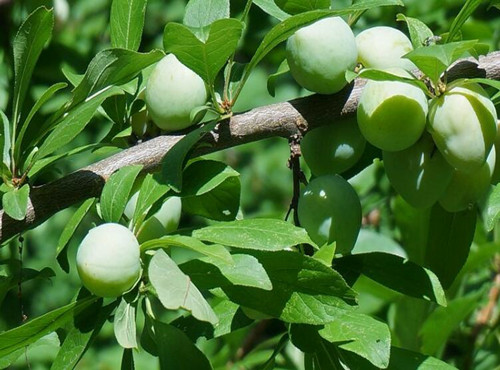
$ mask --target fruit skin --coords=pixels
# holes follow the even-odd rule
[[[376,147],[386,151],[398,151],[406,149],[415,143],[421,136],[426,126],[426,117],[428,110],[427,98],[422,90],[407,83],[396,81],[368,81],[361,94],[357,111],[358,125],[366,140]],[[399,70],[394,74],[407,75],[405,71]]]
[[[318,21],[299,30],[288,39],[286,50],[288,64],[293,77],[303,88],[322,94],[332,94],[341,90],[347,83],[345,76],[345,70],[355,68],[357,57],[357,51],[354,34],[346,22],[341,17],[330,17]]]
[[[127,228],[119,224],[113,223],[106,223],[91,229],[82,241],[78,249],[76,257],[76,263],[78,272],[84,286],[95,295],[103,297],[118,297],[132,288],[138,280],[141,275],[140,250],[138,242],[133,233]]]
[[[445,192],[439,202],[444,209],[449,212],[459,212],[472,207],[489,189],[491,178],[495,167],[496,157],[495,149],[491,149],[486,162],[477,170],[471,173],[455,170],[451,181]]]
[[[369,68],[383,69],[395,67],[402,68],[409,71],[417,68],[410,60],[401,57],[413,50],[411,42],[405,34],[395,28],[384,26],[379,26],[364,30],[356,36],[356,43],[358,50],[358,60],[364,67]]]
[[[168,131],[174,131],[183,129],[192,125],[190,117],[190,113],[194,108],[204,105],[207,99],[207,94],[204,82],[197,74],[182,64],[173,54],[169,54],[157,63],[150,75],[146,88],[145,98],[148,111],[152,119],[157,126],[163,130]]]
[[[482,88],[476,84],[468,84],[463,86],[455,87],[438,98],[434,99],[430,105],[428,129],[442,154],[453,167],[465,172],[474,172],[483,166],[496,138],[497,128],[497,118],[495,108]]]
[[[159,238],[177,229],[180,221],[182,206],[181,197],[170,197],[164,202],[159,210],[152,216],[145,221],[140,228],[137,237],[140,244],[148,240]]]
[[[298,214],[300,225],[306,229],[312,240],[320,246],[336,241],[336,252],[344,254],[349,252],[353,247],[360,229],[362,216],[360,202],[356,192],[348,182],[342,177],[338,175],[326,175],[314,179],[306,186],[299,197],[298,208]]]
[[[448,163],[436,147],[430,135],[425,132],[418,142],[403,151],[393,152],[384,151],[383,156],[385,171],[392,185],[401,196],[406,201],[415,208],[426,208],[431,206],[439,200],[448,186],[452,178],[454,170]]]
[[[301,152],[306,162],[314,175],[318,176],[330,174],[341,173],[351,168],[361,157],[365,148],[366,142],[359,129],[355,119],[350,119],[331,123],[331,124],[314,129],[307,133],[301,141]]]

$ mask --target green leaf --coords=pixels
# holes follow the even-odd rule
[[[5,193],[2,198],[3,208],[6,213],[12,218],[16,220],[22,220],[25,218],[27,210],[30,191],[29,184],[25,184],[20,188],[15,188]]]
[[[215,325],[218,319],[213,310],[188,276],[184,274],[163,250],[158,250],[152,258],[149,264],[149,278],[151,283],[155,289],[161,302],[165,308],[172,310],[176,310],[181,308],[191,312],[194,317],[201,321],[205,321]]]
[[[211,24],[209,31],[209,35],[206,42],[201,41],[192,33],[190,29],[181,24],[170,22],[165,26],[163,41],[165,51],[173,53],[183,64],[195,72],[205,81],[208,86],[212,86],[218,73],[226,63],[229,58],[235,51],[243,29],[243,23],[235,19],[220,19]]]
[[[264,268],[257,258],[246,254],[234,254],[232,263],[228,263],[214,258],[205,258],[198,260],[194,260],[184,263],[179,267],[192,278],[199,282],[198,287],[208,289],[214,286],[222,287],[232,285],[236,285],[249,287],[253,287],[265,290],[272,290],[272,284]]]
[[[140,45],[144,24],[144,19],[146,10],[147,0],[113,0],[111,5],[110,26],[110,32],[111,44],[113,48],[122,48],[134,51],[138,50]]]
[[[136,225],[139,220],[144,216],[147,211],[153,204],[164,196],[168,191],[169,187],[157,181],[156,176],[152,174],[148,174],[144,179],[141,186],[137,200],[133,217],[133,224]]]
[[[138,348],[136,336],[137,336],[136,329],[136,314],[137,302],[130,303],[126,299],[122,297],[119,305],[116,310],[114,317],[114,333],[118,343],[124,348]]]
[[[320,9],[328,9],[330,6],[331,0],[275,0],[276,4],[287,13],[293,15],[301,13],[308,11]]]
[[[391,347],[391,352],[390,363],[387,369],[390,370],[403,370],[407,369],[422,370],[451,370],[456,368],[436,358],[429,356],[427,356],[417,352],[410,351],[406,349],[395,347]]]
[[[249,219],[220,223],[193,231],[193,236],[199,239],[218,244],[245,249],[276,251],[300,244],[306,243],[313,244],[305,230],[282,220],[274,219]]]
[[[380,70],[374,69],[364,69],[359,73],[359,77],[360,77],[376,81],[396,81],[410,84],[421,89],[422,91],[430,97],[430,93],[427,87],[424,82],[413,78],[399,76],[391,73]]]
[[[500,184],[497,184],[489,194],[485,202],[483,213],[485,227],[488,232],[492,231],[497,224],[500,217]]]
[[[122,358],[121,366],[121,370],[135,370],[135,367],[133,354],[133,350],[129,348],[124,348]]]
[[[446,306],[446,297],[443,289],[437,277],[433,272],[418,265],[408,260],[392,254],[376,252],[347,256],[334,260],[335,267],[341,272],[345,270],[361,273],[373,280],[391,289],[410,296],[435,302],[442,306]]]
[[[385,368],[389,365],[391,339],[389,329],[387,325],[367,315],[354,312],[338,311],[338,317],[331,322],[325,325],[325,327],[319,331],[320,336],[332,343],[337,344],[339,348],[353,352],[369,361],[374,365],[380,368]]]
[[[35,342],[25,347],[13,352],[6,356],[0,357],[0,368],[3,369],[8,368],[16,362],[20,358],[24,355],[31,354],[31,350],[40,351],[48,350],[50,351],[59,347],[60,343],[59,339],[56,333],[49,333]],[[14,368],[18,368],[14,364]]]
[[[304,323],[314,325],[326,324],[334,319],[339,310],[350,310],[356,299],[356,294],[345,282],[340,274],[320,262],[296,252],[281,251],[267,252],[261,252],[253,251],[252,253],[262,265],[272,283],[273,289],[267,290],[251,287],[228,285],[221,287],[231,301],[243,306],[290,323]],[[206,275],[192,275],[193,282],[198,285],[206,284]],[[220,287],[216,283],[212,288]]]
[[[54,22],[53,11],[43,7],[39,7],[28,16],[21,26],[16,35],[13,42],[14,66],[15,77],[14,82],[13,109],[13,127],[16,127],[31,80],[32,73],[43,48],[51,36]]]
[[[435,83],[438,81],[442,73],[455,61],[464,55],[464,53],[473,48],[477,44],[477,40],[468,40],[470,41],[454,42],[442,45],[432,45],[416,49],[405,55],[404,57],[409,59],[426,75]]]
[[[152,319],[154,328],[154,340],[157,345],[160,363],[160,368],[165,369],[185,369],[208,370],[213,369],[206,357],[182,331],[172,326]]]
[[[142,168],[142,165],[135,165],[131,166],[127,166],[120,169],[109,177],[102,191],[100,201],[102,217],[104,221],[118,223],[122,216],[135,180],[139,174]]]
[[[281,21],[282,21],[290,17],[290,15],[282,10],[281,8],[277,6],[274,0],[253,0],[253,4],[257,5],[260,8],[265,12],[270,15]]]
[[[474,294],[470,294],[464,297],[461,297],[449,302],[448,307],[439,307],[431,313],[420,330],[420,335],[422,339],[422,345],[421,349],[423,353],[432,354],[436,354],[441,347],[445,344],[448,338],[452,333],[478,306],[478,302],[483,294],[483,290]]]
[[[0,158],[3,163],[8,167],[10,166],[10,145],[11,141],[10,132],[10,125],[9,121],[7,117],[1,109],[0,111]]]
[[[31,121],[34,116],[38,111],[56,92],[67,87],[67,83],[56,83],[47,89],[40,97],[30,111],[27,117],[24,121],[18,134],[17,135],[15,143],[15,149],[16,153],[14,153],[15,158],[19,160],[19,153],[21,153],[23,148],[21,147],[22,143],[25,133],[28,128]]]
[[[212,121],[192,131],[183,137],[167,152],[162,161],[162,183],[164,183],[179,193],[182,188],[182,170],[188,155],[192,149],[201,139],[205,134],[209,132],[217,125],[218,121]]]
[[[202,28],[210,25],[214,22],[218,20],[230,17],[230,0],[190,0],[186,6],[183,22],[186,26],[194,28]]]
[[[454,40],[459,33],[463,25],[476,9],[485,0],[467,0],[457,16],[454,19],[447,37],[446,42],[448,43]]]
[[[397,14],[397,21],[402,21],[406,22],[408,27],[413,47],[415,49],[425,46],[427,39],[433,36],[433,32],[423,22],[416,18],[408,17],[401,13]]]
[[[94,114],[105,99],[111,96],[122,93],[120,89],[116,88],[110,88],[99,94],[93,96],[70,109],[68,113],[58,121],[54,129],[48,136],[41,145],[37,155],[37,160],[44,158],[68,143],[76,137],[86,126],[90,121]]]
[[[431,269],[437,275],[444,289],[449,288],[466,261],[474,235],[476,222],[476,208],[456,213],[451,213],[447,212],[438,204],[432,208],[429,223],[429,234],[426,247],[425,266]]]
[[[99,93],[103,90],[114,85],[121,85],[130,81],[138,75],[143,69],[160,60],[165,54],[159,50],[154,50],[148,53],[139,53],[131,50],[121,49],[108,49],[100,52],[93,58],[88,67],[83,79],[73,91],[73,99],[71,105],[72,107]]]
[[[275,97],[275,90],[276,80],[281,76],[285,75],[290,71],[288,63],[286,59],[284,59],[279,66],[276,72],[272,74],[268,77],[267,84],[267,89],[269,93],[272,97]]]
[[[61,254],[65,249],[67,245],[70,240],[83,219],[95,202],[95,198],[91,198],[83,202],[79,208],[75,212],[70,219],[66,224],[60,236],[56,249],[56,255],[60,264],[64,271],[69,272],[69,264],[66,257],[64,261],[65,262],[61,262],[59,257],[62,256]]]
[[[0,357],[5,356],[38,340],[47,334],[56,330],[64,325],[71,320],[80,312],[98,299],[98,297],[91,296],[59,308],[15,328],[0,334]]]
[[[189,213],[198,215],[220,221],[230,221],[235,219],[240,206],[240,193],[241,187],[239,177],[240,174],[225,164],[226,163],[210,160],[195,161],[184,170],[182,191],[180,195],[183,199],[183,210]]]
[[[148,241],[141,245],[141,251],[145,251],[149,249],[166,248],[173,246],[192,250],[201,254],[221,261],[228,264],[234,264],[233,258],[226,248],[220,245],[215,244],[213,245],[207,245],[195,238],[182,235],[168,235],[161,238]]]
[[[106,306],[102,307],[102,300],[100,299],[95,302],[84,309],[65,325],[65,334],[64,341],[58,353],[51,366],[50,370],[61,370],[72,369],[76,366],[87,350],[116,306],[117,300]]]

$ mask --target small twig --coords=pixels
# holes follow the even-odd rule
[[[23,273],[23,248],[24,238],[20,235],[18,240],[19,244],[18,249],[20,265],[18,284],[18,297],[20,308],[21,325],[27,321],[28,317],[24,312],[24,308],[22,291]],[[26,346],[24,350],[25,359],[28,369],[31,369],[31,365],[29,361],[28,354],[28,350],[27,352],[28,347]]]
[[[300,142],[303,135],[297,134],[290,137],[289,141],[290,151],[290,156],[288,162],[288,167],[292,170],[293,176],[293,194],[291,202],[285,218],[287,221],[293,209],[294,217],[294,223],[296,226],[300,226],[300,222],[298,216],[298,202],[300,195],[300,184],[306,182],[305,177],[300,167],[300,161],[301,153]]]

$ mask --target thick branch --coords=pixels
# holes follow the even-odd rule
[[[300,133],[304,133],[313,128],[330,123],[339,117],[355,114],[360,94],[365,81],[357,79],[355,83],[336,94],[328,96],[322,95],[315,95],[286,102],[257,108],[234,116],[229,121],[221,122],[214,131],[206,135],[200,148],[194,151],[192,156],[208,153],[271,137],[289,138]],[[40,224],[59,211],[81,202],[86,199],[99,196],[106,179],[116,170],[127,165],[140,164],[144,166],[144,171],[152,172],[158,169],[164,156],[182,136],[160,136],[119,153],[48,184],[32,188],[29,206],[26,218],[21,221],[14,220],[0,210],[0,243],[17,234]],[[449,80],[461,77],[486,77],[491,79],[500,80],[500,52],[495,52],[479,59],[479,64],[473,59],[464,60],[454,65],[449,72]]]

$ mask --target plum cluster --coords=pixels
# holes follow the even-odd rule
[[[314,241],[320,245],[336,241],[338,252],[348,251],[353,245],[360,227],[360,211],[359,202],[348,182],[338,175],[352,167],[361,158],[367,142],[381,151],[387,175],[393,186],[408,203],[417,208],[427,208],[438,202],[449,212],[458,212],[469,208],[487,192],[494,173],[496,152],[494,144],[497,139],[497,112],[487,94],[477,83],[466,83],[450,85],[429,99],[425,91],[408,81],[415,78],[410,72],[417,67],[403,56],[412,50],[411,41],[400,31],[390,27],[376,27],[365,30],[355,37],[347,24],[340,17],[324,19],[297,31],[287,42],[287,59],[292,75],[301,86],[314,92],[325,94],[337,93],[346,85],[345,72],[356,66],[378,69],[402,78],[389,81],[368,80],[360,96],[356,119],[342,120],[310,131],[303,139],[301,145],[303,156],[315,178],[304,190],[299,201],[299,219]]]

